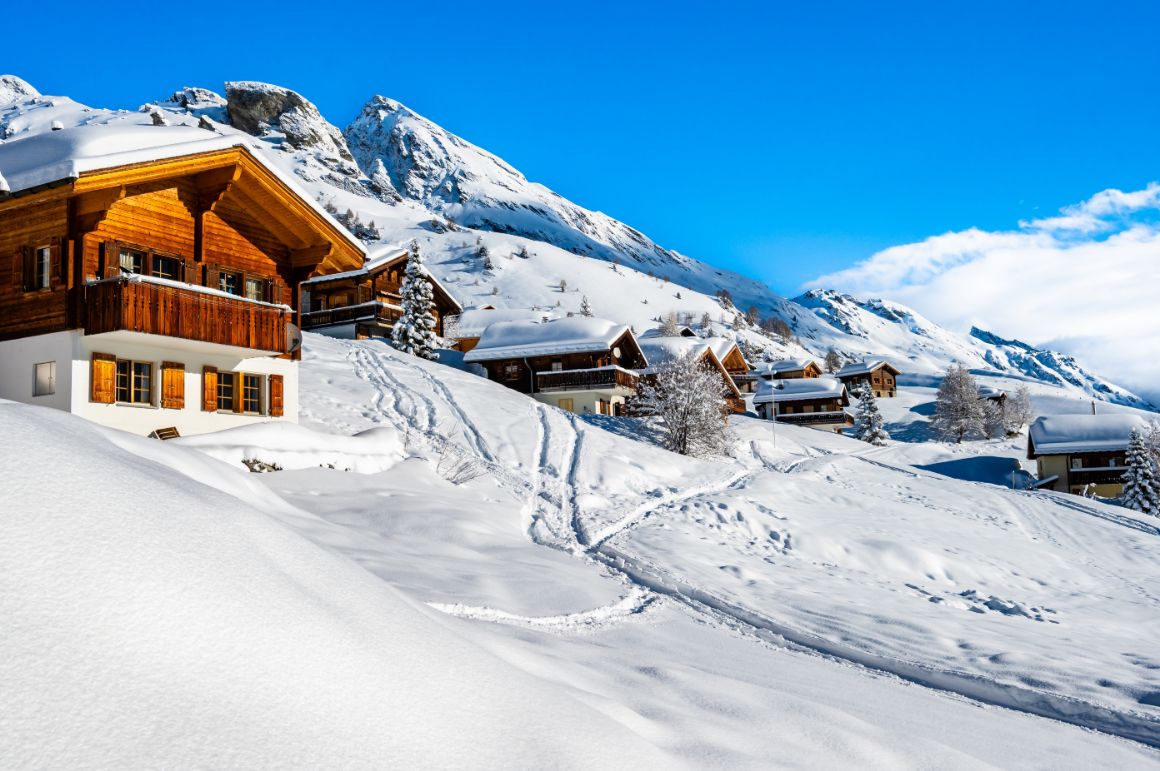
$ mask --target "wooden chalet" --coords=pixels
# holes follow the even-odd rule
[[[853,418],[844,410],[850,403],[846,387],[837,378],[829,377],[780,379],[767,372],[763,375],[753,398],[754,407],[760,418],[839,432],[853,425]]]
[[[464,363],[481,365],[489,379],[534,397],[539,401],[573,412],[612,415],[624,414],[626,399],[636,393],[640,378],[637,370],[647,367],[648,363],[635,337],[626,325],[591,317],[569,317],[545,322],[523,321],[500,321],[487,326],[475,346],[464,357]]]
[[[764,373],[769,373],[775,379],[815,378],[822,376],[822,368],[817,362],[811,359],[800,358],[780,360],[761,366],[760,371],[755,373],[758,377],[762,377]]]
[[[193,434],[260,419],[297,419],[298,284],[313,274],[345,271],[363,264],[363,247],[283,175],[251,153],[244,138],[183,126],[117,125],[64,129],[0,143],[0,332],[0,397],[72,411],[89,419],[142,434],[166,427]]]
[[[653,378],[662,365],[679,357],[688,355],[697,357],[706,366],[719,373],[726,405],[731,413],[744,413],[746,409],[745,400],[728,370],[718,356],[710,340],[684,336],[670,337],[655,335],[645,335],[638,340],[642,350],[650,365],[639,371],[642,378],[646,382]]]
[[[1037,460],[1037,488],[1080,495],[1095,495],[1108,498],[1119,497],[1123,491],[1123,475],[1127,471],[1126,454],[1132,429],[1146,431],[1148,427],[1143,419],[1135,415],[1105,414],[1101,415],[1056,415],[1039,417],[1031,425],[1028,435],[1027,458]]]
[[[833,375],[845,384],[850,393],[856,396],[860,395],[863,388],[869,386],[877,398],[889,398],[897,396],[897,378],[902,372],[888,362],[883,360],[872,361],[854,362],[847,364],[840,369]]]
[[[498,308],[489,304],[464,309],[461,313],[445,318],[445,332],[444,336],[454,341],[456,349],[465,353],[472,350],[478,343],[484,331],[491,324],[502,321],[523,321],[535,323],[556,319],[560,316],[552,311],[532,309]]]
[[[704,338],[704,341],[711,347],[715,355],[732,380],[734,385],[739,392],[752,392],[755,387],[755,378],[750,377],[752,366],[745,358],[735,340],[721,337]]]
[[[350,339],[364,339],[372,337],[389,337],[395,323],[402,315],[401,289],[409,254],[406,249],[393,249],[369,259],[359,269],[310,278],[302,283],[302,329]],[[459,304],[434,276],[426,272],[433,291],[432,311],[436,319],[436,334],[443,338],[445,330],[444,321],[447,316],[461,313],[462,309]]]

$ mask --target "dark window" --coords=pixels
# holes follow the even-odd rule
[[[119,251],[119,264],[122,271],[127,273],[140,274],[144,272],[145,268],[145,252],[129,248],[121,247]]]
[[[223,272],[219,274],[219,290],[231,294],[235,295],[239,294],[239,276],[235,273]]]
[[[50,247],[45,246],[36,249],[35,262],[35,288],[40,289],[46,289],[50,287],[51,275],[51,259],[52,251]]]
[[[243,411],[249,413],[261,413],[261,406],[262,378],[260,375],[248,374],[243,374]]]
[[[118,360],[116,364],[116,401],[131,404],[152,404],[152,378],[153,364],[148,362],[137,362],[125,360]]]
[[[152,262],[152,275],[160,278],[172,280],[180,280],[180,272],[181,264],[178,259],[154,254]]]
[[[236,374],[227,372],[219,372],[217,386],[217,410],[233,411],[236,380]]]
[[[35,373],[33,396],[51,395],[55,393],[56,362],[54,361],[35,364],[34,375]]]
[[[247,299],[258,301],[267,301],[267,297],[266,286],[267,282],[263,279],[251,278],[247,278],[245,282],[245,295]]]

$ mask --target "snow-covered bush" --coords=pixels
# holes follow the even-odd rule
[[[671,451],[686,455],[702,456],[720,452],[726,444],[728,433],[728,407],[726,401],[726,390],[719,373],[695,356],[687,354],[664,363],[650,381],[643,384],[632,404],[632,413],[654,421],[663,438],[663,445]]]
[[[1160,517],[1160,472],[1155,459],[1147,446],[1144,432],[1134,428],[1130,436],[1126,459],[1127,470],[1123,476],[1124,486],[1122,499],[1124,506],[1138,512]]]
[[[968,369],[962,364],[952,364],[939,387],[936,398],[936,408],[932,426],[936,434],[942,439],[959,443],[965,439],[978,438],[985,433],[985,416],[983,404],[979,397],[978,385]]]
[[[884,426],[884,420],[878,408],[872,388],[864,388],[858,403],[856,420],[853,430],[853,437],[877,446],[883,446],[890,437]]]
[[[402,304],[402,314],[392,330],[392,342],[400,351],[431,360],[438,359],[438,354],[434,351],[438,343],[435,331],[437,323],[433,311],[433,291],[423,269],[419,250],[415,247],[409,256],[401,288]]]

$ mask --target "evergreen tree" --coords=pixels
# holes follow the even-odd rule
[[[932,426],[938,436],[945,440],[959,443],[968,438],[975,438],[984,434],[984,408],[979,397],[977,384],[967,368],[960,364],[952,364],[940,385],[936,398],[936,408]]]
[[[707,330],[710,326],[712,322],[710,314],[706,311],[701,315],[700,325],[703,330]]]
[[[436,351],[438,341],[435,331],[437,323],[433,311],[433,291],[422,264],[422,260],[416,244],[408,258],[400,293],[402,297],[402,314],[392,330],[392,341],[398,350],[433,361],[439,357]]]
[[[591,305],[585,294],[581,299],[580,310],[581,316],[588,317],[592,317],[593,315]]]
[[[883,418],[878,408],[874,394],[872,389],[866,388],[862,392],[858,405],[855,425],[853,431],[853,437],[876,446],[883,446],[889,437],[889,433],[885,430]]]
[[[1130,439],[1126,459],[1127,470],[1123,476],[1124,487],[1122,499],[1124,506],[1138,512],[1160,517],[1160,474],[1155,460],[1147,446],[1144,434],[1140,429],[1133,429]]]
[[[687,353],[661,365],[653,379],[643,384],[632,404],[633,413],[657,422],[665,448],[684,455],[701,456],[720,452],[725,446],[728,436],[728,408],[725,398],[726,390],[718,372],[707,365],[698,357]]]

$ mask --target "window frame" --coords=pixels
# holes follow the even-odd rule
[[[56,391],[56,360],[44,362],[38,362],[34,364],[33,375],[33,397],[48,396],[55,395]],[[41,390],[41,383],[40,368],[47,367],[49,372],[47,390]]]
[[[265,415],[263,395],[265,383],[265,376],[255,373],[244,372],[239,374],[241,382],[240,398],[241,402],[241,413],[249,415]],[[256,405],[254,409],[248,409],[252,400]],[[250,394],[253,390],[254,397],[251,401]],[[254,381],[251,389],[250,379]]]
[[[34,282],[33,291],[46,290],[51,289],[52,281],[52,262],[53,250],[51,244],[35,247],[33,256],[34,276]]]
[[[114,404],[138,407],[155,407],[156,387],[156,362],[131,359],[117,358],[115,362],[114,379]],[[139,393],[138,382],[138,367],[143,367],[147,369],[147,389],[146,398],[142,400],[137,398]],[[122,374],[122,365],[126,366],[126,372]],[[124,385],[121,384],[124,376]]]
[[[117,257],[117,266],[122,275],[126,273],[160,278],[185,283],[184,276],[186,265],[186,258],[179,254],[134,243],[115,240],[105,241],[105,248],[115,250]],[[132,271],[125,268],[121,261],[121,254],[126,251],[141,254],[141,271]],[[158,260],[172,261],[175,269],[173,278],[159,276],[155,266]]]
[[[216,386],[216,412],[254,416],[264,416],[268,414],[269,402],[265,392],[268,387],[268,376],[261,373],[218,370]],[[247,409],[248,403],[254,401],[247,397],[247,381],[250,377],[257,380],[250,390],[256,390],[257,410]],[[228,402],[224,401],[228,394]]]

